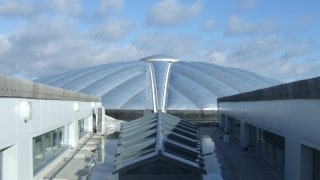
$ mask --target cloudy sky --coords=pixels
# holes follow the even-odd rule
[[[113,62],[135,60],[154,54],[166,54],[187,61],[203,61],[231,67],[241,68],[283,81],[290,81],[320,76],[320,0],[161,0],[64,0],[0,0],[0,73],[30,79],[34,79],[75,69]]]

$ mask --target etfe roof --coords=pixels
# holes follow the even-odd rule
[[[120,132],[114,165],[114,173],[118,173],[122,171],[127,171],[129,170],[147,163],[157,162],[159,160],[164,160],[178,166],[197,171],[205,174],[204,162],[201,143],[197,126],[174,116],[164,113],[158,112],[133,121],[122,124]]]
[[[240,69],[216,65],[211,63],[196,61],[185,61],[163,56],[150,56],[137,61],[129,61],[104,64],[97,66],[84,68],[42,78],[36,81],[53,86],[98,96],[102,98],[102,104],[109,109],[126,110],[142,110],[146,109],[165,112],[167,110],[217,110],[217,98],[255,90],[280,84],[280,82],[251,72]]]

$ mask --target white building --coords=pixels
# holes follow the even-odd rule
[[[0,137],[0,179],[7,180],[13,180],[32,179],[64,151],[69,148],[77,146],[79,139],[88,132],[92,132],[94,128],[98,128],[98,130],[103,131],[101,117],[104,112],[101,106],[100,98],[95,96],[91,96],[35,83],[0,75],[0,112],[1,116]],[[98,111],[102,112],[99,116]],[[95,119],[96,115],[99,118]]]
[[[273,87],[218,99],[219,115],[219,122],[224,131],[239,141],[240,145],[245,149],[251,150],[268,162],[271,166],[274,173],[279,174],[286,180],[311,180],[320,179],[320,82],[320,77],[281,85]]]

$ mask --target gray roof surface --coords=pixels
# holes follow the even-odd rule
[[[95,95],[102,97],[102,104],[109,109],[153,109],[154,111],[179,110],[196,110],[217,109],[217,98],[268,87],[280,84],[280,82],[276,80],[264,77],[254,73],[235,68],[225,67],[213,64],[202,62],[193,62],[179,61],[173,58],[161,56],[151,56],[138,61],[119,62],[107,64],[81,69],[79,69],[56,75],[50,76],[37,80],[39,82],[58,87]]]

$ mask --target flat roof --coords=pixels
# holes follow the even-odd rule
[[[100,102],[101,98],[97,96],[94,96],[63,89],[54,87],[25,80],[7,76],[0,74],[0,97],[21,98],[39,99],[54,100],[62,100],[77,101],[96,102]]]

